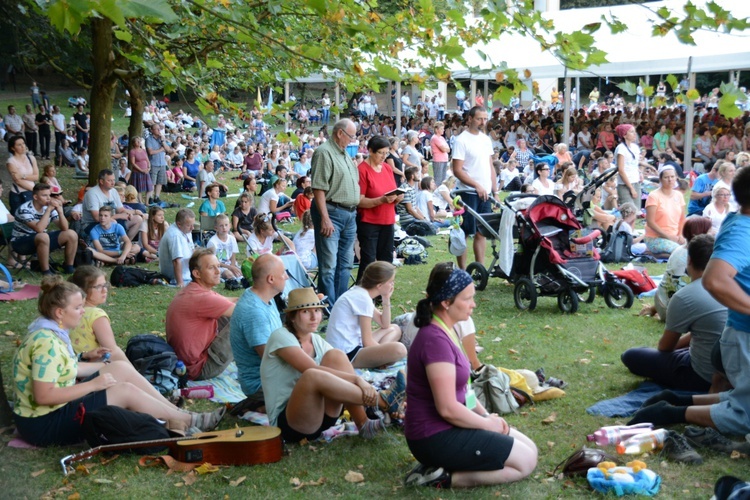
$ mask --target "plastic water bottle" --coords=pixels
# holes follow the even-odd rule
[[[650,423],[641,423],[629,426],[606,426],[587,436],[587,441],[595,441],[599,446],[615,445],[635,435],[652,430],[654,426]]]
[[[616,447],[618,454],[641,454],[656,449],[662,448],[669,433],[665,428],[652,431],[646,432],[633,436],[617,445]]]
[[[186,366],[183,361],[179,360],[178,360],[176,364],[174,369],[174,373],[179,377],[185,376],[186,372]]]
[[[214,387],[210,385],[203,386],[198,386],[179,389],[175,389],[172,394],[173,398],[182,397],[192,399],[211,399],[214,395]]]

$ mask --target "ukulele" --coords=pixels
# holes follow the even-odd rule
[[[252,465],[278,462],[282,456],[282,442],[280,429],[276,427],[264,427],[258,426],[199,433],[192,436],[97,446],[86,451],[64,457],[60,461],[64,474],[68,476],[70,464],[84,460],[105,451],[114,451],[163,445],[169,448],[169,454],[179,461],[188,463],[207,462],[216,465]]]

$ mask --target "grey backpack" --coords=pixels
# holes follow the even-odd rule
[[[516,412],[519,406],[511,390],[510,379],[509,375],[499,370],[495,366],[489,365],[484,365],[475,378],[472,386],[478,399],[488,412],[501,415]]]

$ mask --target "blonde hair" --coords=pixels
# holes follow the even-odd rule
[[[125,187],[124,192],[125,201],[128,202],[133,202],[137,200],[138,194],[138,193],[135,187],[131,185],[129,185]]]

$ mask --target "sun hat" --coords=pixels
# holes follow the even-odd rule
[[[325,308],[326,304],[322,302],[313,288],[309,287],[310,288],[300,288],[290,291],[287,302],[287,307],[284,311],[284,313],[305,309]]]

